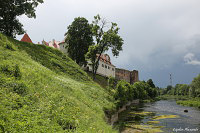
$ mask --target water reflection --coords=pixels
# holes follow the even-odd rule
[[[198,129],[198,130],[192,132],[200,132],[200,110],[194,108],[181,106],[176,104],[176,102],[172,100],[163,100],[152,103],[134,105],[130,107],[125,111],[120,114],[119,119],[119,123],[116,125],[119,125],[120,131],[125,133],[132,132],[163,132],[176,132],[175,129],[180,129],[182,133],[183,132],[189,132],[185,130],[187,129],[185,128],[192,129]],[[188,110],[188,114],[184,112],[185,109]]]

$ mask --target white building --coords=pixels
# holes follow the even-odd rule
[[[99,65],[97,70],[97,74],[108,77],[111,76],[111,77],[115,77],[115,67],[111,62],[109,55],[105,54],[102,54],[99,61]],[[89,67],[89,71],[92,71],[92,67],[90,65]],[[97,56],[98,58],[98,55]]]
[[[68,46],[66,42],[62,41],[64,42],[62,42],[58,44],[61,52],[62,52],[67,55],[68,55],[68,50],[67,46]]]

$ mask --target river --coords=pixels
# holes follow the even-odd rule
[[[192,107],[187,107],[179,105],[177,105],[175,100],[162,100],[151,103],[146,103],[137,105],[133,105],[127,108],[127,110],[119,114],[119,122],[115,125],[118,125],[120,129],[120,132],[124,133],[141,132],[163,132],[167,133],[178,132],[182,133],[183,132],[189,132],[200,133],[200,110]],[[184,110],[188,110],[188,113],[184,112]]]

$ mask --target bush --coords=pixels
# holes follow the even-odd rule
[[[3,47],[12,51],[16,51],[16,47],[9,41],[8,41],[7,37],[6,37],[1,34],[0,35],[0,45],[4,46]]]
[[[109,77],[108,82],[110,90],[111,89],[115,89],[117,85],[117,79],[113,78],[114,77]]]
[[[1,72],[7,75],[8,76],[12,76],[16,78],[17,79],[21,79],[22,75],[19,67],[17,64],[15,66],[3,65],[0,66],[0,72]]]
[[[139,92],[138,97],[140,99],[145,99],[149,97],[147,91],[146,92],[147,88],[145,87],[145,83],[143,82],[136,82],[136,84],[135,82],[133,86],[136,88],[137,88],[138,92]],[[145,89],[146,89],[146,90],[145,91]]]
[[[13,74],[16,79],[21,79],[22,75],[20,69],[18,65],[15,65],[15,68]]]
[[[23,96],[27,94],[27,86],[23,83],[18,83],[20,84],[16,83],[14,84],[13,85],[13,91],[18,94]]]
[[[115,99],[120,101],[120,105],[126,104],[125,103],[129,100],[127,99],[128,95],[128,88],[127,87],[129,83],[125,81],[121,80],[123,81],[118,82],[116,89]]]

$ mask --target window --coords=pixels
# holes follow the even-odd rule
[[[109,65],[108,68],[109,69],[110,69]]]
[[[105,68],[107,68],[107,65],[105,65]]]
[[[112,71],[114,71],[114,68],[112,68]]]
[[[104,64],[102,64],[102,67],[104,67]]]

